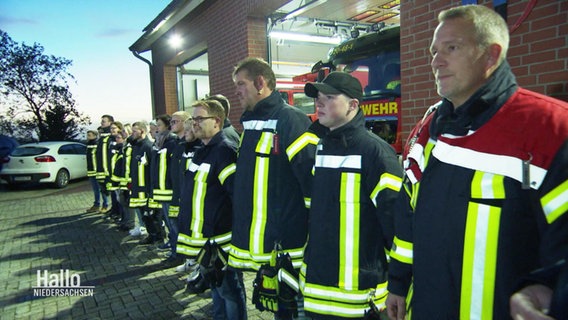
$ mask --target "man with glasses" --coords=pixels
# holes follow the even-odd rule
[[[195,136],[202,141],[203,147],[196,151],[184,175],[184,182],[182,186],[182,194],[179,219],[180,225],[180,231],[178,239],[178,251],[193,259],[199,254],[215,254],[220,252],[209,252],[207,243],[215,243],[223,252],[219,254],[224,256],[229,249],[231,238],[231,231],[233,219],[232,206],[236,152],[236,146],[226,138],[222,130],[225,118],[223,108],[219,102],[210,100],[196,102],[193,106],[193,127]],[[247,318],[242,272],[226,266],[226,260],[219,265],[215,265],[214,270],[204,271],[203,276],[209,281],[212,292],[214,319],[243,319]],[[201,268],[206,268],[207,264],[201,260]]]

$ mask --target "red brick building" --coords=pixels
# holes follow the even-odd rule
[[[174,0],[145,28],[144,33],[129,49],[135,54],[151,51],[152,62],[146,60],[150,67],[154,114],[172,113],[180,109],[178,89],[178,66],[207,51],[209,91],[213,93],[225,94],[232,102],[231,121],[237,124],[242,110],[234,94],[234,86],[230,75],[235,64],[240,60],[249,56],[263,57],[269,62],[267,40],[267,17],[289,1],[282,0]],[[568,2],[557,0],[521,0],[509,2],[506,9],[508,23],[512,31],[508,61],[511,65],[520,85],[529,89],[568,101],[568,17]],[[429,105],[438,100],[430,66],[429,46],[439,11],[463,3],[456,0],[401,0],[400,4],[401,46],[401,71],[403,115],[402,119],[404,138]],[[174,33],[182,35],[183,46],[175,49],[168,44],[168,37]],[[321,2],[322,6],[333,6],[335,1]],[[492,7],[492,1],[478,1],[478,3]],[[387,1],[357,1],[361,3],[382,3]]]

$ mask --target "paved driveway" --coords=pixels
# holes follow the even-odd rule
[[[199,295],[184,294],[184,276],[171,269],[162,270],[158,263],[164,258],[152,246],[137,246],[138,238],[132,238],[125,233],[117,231],[112,224],[102,220],[99,214],[88,214],[84,212],[92,203],[89,181],[73,182],[63,190],[36,187],[31,190],[0,190],[0,318],[7,319],[211,319],[211,300],[208,291]],[[76,284],[80,279],[80,286],[92,288],[93,296],[59,296],[41,297],[36,295],[32,287],[38,287],[38,270],[41,287],[44,281],[56,281]],[[250,301],[253,274],[247,272],[245,279],[250,319],[273,319],[272,314],[255,310]]]

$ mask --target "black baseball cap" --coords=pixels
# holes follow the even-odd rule
[[[328,74],[321,82],[309,83],[305,85],[304,91],[306,95],[313,98],[317,98],[318,92],[322,92],[324,94],[344,94],[351,98],[358,99],[360,103],[362,99],[362,87],[358,79],[345,72],[335,71]]]

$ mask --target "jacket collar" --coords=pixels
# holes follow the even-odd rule
[[[264,119],[269,117],[275,113],[279,109],[286,104],[285,103],[280,94],[276,89],[271,94],[271,95],[263,99],[257,103],[252,111],[245,111],[241,117],[241,123],[245,120],[252,118],[257,118]]]
[[[352,144],[352,140],[357,139],[354,135],[354,132],[365,128],[365,119],[362,110],[359,108],[354,118],[344,125],[334,130],[328,132],[325,138],[326,141],[334,143],[339,143],[346,147],[350,146]]]
[[[224,130],[221,130],[212,137],[207,145],[204,146],[207,147],[211,147],[217,144],[218,144],[225,139],[225,135],[223,131]]]

